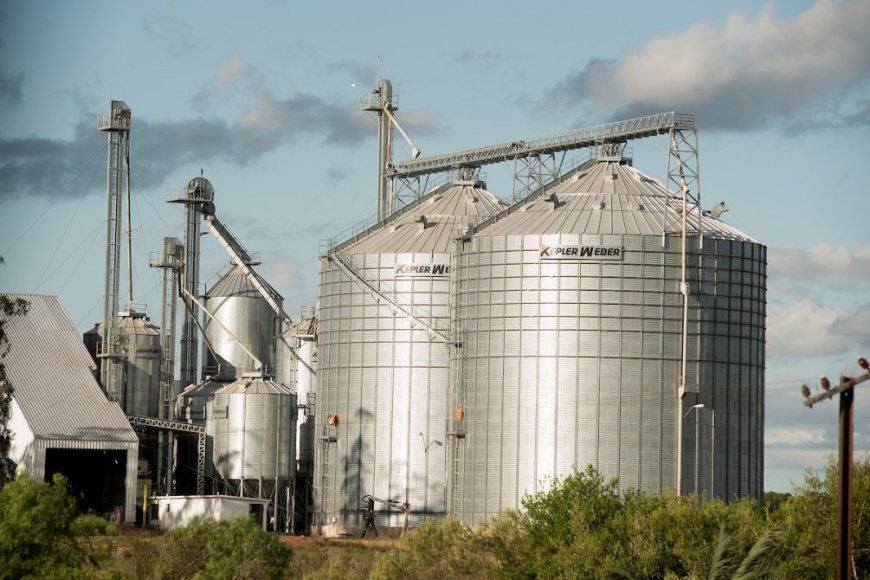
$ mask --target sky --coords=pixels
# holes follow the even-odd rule
[[[696,113],[702,206],[726,201],[725,221],[769,246],[765,450],[765,489],[784,492],[803,482],[805,469],[821,470],[837,450],[837,400],[805,409],[798,387],[807,382],[815,392],[820,376],[858,375],[857,356],[870,356],[870,217],[866,167],[870,140],[870,1],[622,2],[618,10],[603,2],[558,2],[535,8],[522,1],[436,2],[387,5],[354,2],[198,1],[105,2],[94,0],[5,0],[0,7],[0,220],[0,290],[58,294],[78,329],[86,332],[101,317],[106,213],[106,136],[95,129],[98,115],[107,115],[110,100],[125,100],[132,110],[131,143],[134,305],[160,321],[160,273],[147,265],[165,236],[183,237],[182,209],[166,202],[201,172],[214,184],[217,215],[261,263],[260,272],[278,289],[291,316],[316,302],[319,245],[376,214],[377,129],[374,114],[360,111],[360,102],[382,77],[390,79],[399,104],[398,121],[426,156],[521,139],[530,139],[609,121],[671,111]],[[668,141],[661,137],[633,141],[634,163],[642,172],[665,179]],[[854,440],[857,457],[867,458],[870,447],[870,394],[857,387]],[[210,285],[225,271],[229,259],[214,239],[203,239],[202,279]],[[509,163],[484,168],[491,192],[510,198]],[[394,158],[407,159],[410,151],[397,140]]]

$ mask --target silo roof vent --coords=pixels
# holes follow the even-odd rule
[[[559,200],[556,194],[552,193],[543,199],[545,200],[543,201],[550,202],[553,204],[553,208],[554,210],[561,206],[562,205]]]

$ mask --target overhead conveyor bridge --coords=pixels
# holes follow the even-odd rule
[[[660,114],[589,127],[528,141],[520,140],[452,153],[429,157],[425,157],[398,163],[388,170],[388,176],[392,178],[408,178],[426,174],[445,172],[463,167],[479,167],[485,165],[561,152],[608,143],[620,143],[628,140],[667,134],[673,131],[695,131],[695,114],[669,112]]]

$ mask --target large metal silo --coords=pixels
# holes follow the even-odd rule
[[[338,245],[332,245],[321,258],[317,343],[319,384],[316,410],[315,525],[323,534],[358,533],[363,525],[363,494],[410,506],[406,515],[379,502],[377,520],[378,528],[400,528],[407,514],[410,525],[445,513],[445,451],[449,361],[449,316],[453,239],[504,207],[480,182],[463,181],[442,188],[395,213],[381,223]]]
[[[250,373],[218,390],[207,404],[206,433],[212,440],[212,459],[215,471],[225,487],[224,492],[251,497],[271,497],[278,510],[275,521],[281,530],[289,519],[288,502],[290,492],[290,483],[295,476],[296,396],[288,387],[258,373]]]
[[[277,320],[275,312],[238,265],[234,266],[213,286],[206,293],[206,307],[222,324],[218,324],[208,318],[205,325],[206,340],[215,353],[206,347],[205,358],[204,376],[213,375],[233,379],[245,372],[260,370],[274,373],[274,354]],[[255,369],[253,359],[243,350],[242,345],[254,354],[264,365],[264,369]],[[284,300],[273,288],[268,288],[279,304]]]
[[[606,158],[477,227],[462,243],[457,259],[456,324],[459,342],[455,362],[457,380],[450,401],[455,410],[449,462],[449,509],[468,523],[477,523],[507,508],[520,508],[523,495],[545,489],[549,481],[590,464],[608,478],[618,477],[620,488],[660,493],[669,488],[726,498],[762,495],[766,247],[717,219],[695,211],[688,216],[687,255],[688,310],[685,395],[680,399],[683,321],[681,282],[681,204],[657,182],[623,162]]]

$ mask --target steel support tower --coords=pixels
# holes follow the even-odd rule
[[[123,355],[118,334],[117,317],[119,310],[119,295],[122,195],[126,178],[122,166],[129,153],[129,135],[131,127],[131,109],[124,101],[111,100],[109,115],[98,117],[98,130],[107,132],[108,148],[107,179],[107,216],[104,295],[104,305],[102,321],[102,339],[98,349],[98,356],[103,358],[101,369],[101,385],[108,399],[122,404],[121,397],[124,367]]]
[[[192,296],[197,296],[199,291],[201,216],[208,208],[213,207],[214,190],[210,182],[202,177],[191,179],[185,190],[185,197],[170,200],[170,203],[179,203],[185,205],[185,246],[182,285]],[[192,299],[182,296],[186,304],[184,320],[182,326],[180,362],[180,377],[182,389],[198,382],[198,349],[196,311]]]
[[[378,88],[372,91],[368,96],[368,101],[362,103],[361,110],[378,112],[378,141],[379,145],[377,194],[378,198],[378,221],[382,221],[392,213],[391,184],[389,177],[392,164],[392,134],[391,113],[398,110],[398,103],[393,99],[392,86],[389,80],[383,79],[379,81]]]
[[[175,237],[165,237],[162,251],[151,259],[150,267],[162,269],[161,347],[163,355],[160,372],[160,393],[159,420],[172,420],[172,404],[177,394],[174,379],[175,345],[178,289],[184,257],[184,244]],[[172,481],[172,447],[173,439],[171,431],[159,431],[157,471],[157,481],[162,487],[164,493],[171,493]]]

